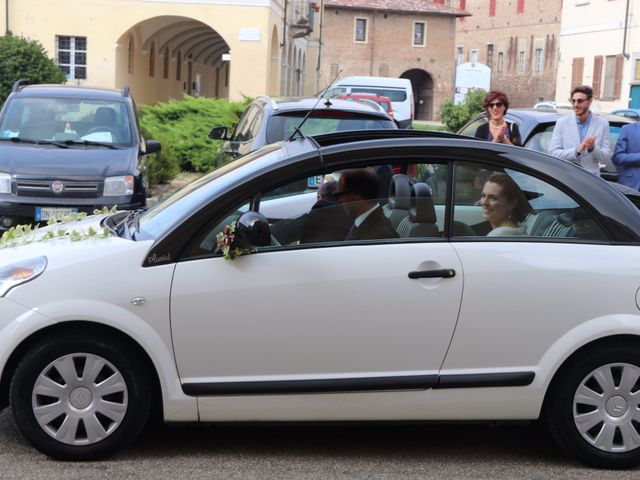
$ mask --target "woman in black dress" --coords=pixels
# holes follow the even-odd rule
[[[492,90],[486,96],[483,102],[483,106],[489,119],[489,122],[478,127],[474,137],[498,143],[521,146],[521,136],[517,125],[511,122],[507,122],[504,116],[508,109],[509,105],[509,101],[507,96],[504,92],[497,90]]]

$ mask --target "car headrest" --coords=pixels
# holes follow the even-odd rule
[[[411,207],[411,202],[412,192],[410,183],[408,177],[403,174],[397,174],[392,177],[389,189],[388,205],[392,209],[396,209],[409,210]]]
[[[411,222],[416,223],[436,223],[437,218],[434,206],[430,187],[425,183],[417,183],[413,185],[415,196],[413,200],[413,205],[409,211],[409,217]]]
[[[94,115],[94,123],[98,125],[116,125],[116,112],[112,108],[108,107],[98,107]]]

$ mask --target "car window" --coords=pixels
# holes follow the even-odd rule
[[[545,153],[549,152],[550,143],[554,128],[554,124],[548,126],[543,130],[538,131],[527,140],[523,146],[528,149],[529,149]]]
[[[390,89],[367,87],[352,87],[351,90],[352,93],[370,93],[389,98],[393,102],[404,102],[407,98],[407,92],[404,90],[394,89]]]
[[[415,240],[435,241],[442,238],[445,214],[444,201],[446,197],[447,175],[446,164],[407,163],[390,165],[386,164],[357,169],[372,172],[376,182],[377,194],[375,199],[357,202],[335,194],[342,171],[302,177],[278,186],[254,192],[225,212],[199,234],[189,252],[190,256],[216,252],[216,238],[226,225],[230,225],[252,206],[268,219],[271,229],[272,241],[270,246],[258,250],[304,247],[320,244],[324,246],[342,245],[346,242],[381,242]],[[359,235],[349,236],[355,218],[369,210],[369,223],[362,223]]]
[[[232,141],[246,141],[251,139],[251,130],[252,124],[256,118],[259,108],[254,105],[250,105],[242,116],[235,129],[232,135]]]
[[[528,174],[508,169],[483,168],[475,165],[460,163],[455,166],[454,219],[453,236],[478,237],[489,238],[493,240],[509,238],[523,238],[566,241],[606,241],[607,237],[589,211],[572,197],[549,183]]]
[[[5,114],[0,121],[0,133],[3,138],[17,137],[31,140],[64,141],[93,141],[123,146],[133,145],[132,122],[126,102],[89,99],[79,97],[67,98],[10,98]]]
[[[380,129],[392,129],[397,127],[389,117],[383,117],[364,115],[357,113],[350,113],[341,111],[329,112],[320,111],[313,113],[302,125],[301,131],[303,135],[309,136],[342,131]],[[293,112],[271,116],[268,120],[266,138],[268,143],[277,142],[289,138],[300,125],[306,112]]]
[[[475,137],[476,132],[479,126],[483,124],[487,123],[487,117],[482,116],[465,125],[458,133],[470,137]]]

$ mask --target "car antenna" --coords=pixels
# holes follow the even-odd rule
[[[299,124],[299,125],[295,127],[294,131],[288,139],[289,141],[293,140],[298,133],[300,136],[300,138],[305,138],[303,133],[300,130],[306,121],[316,108],[326,93],[331,87],[335,82],[341,73],[343,69],[340,69],[334,78],[318,97],[318,99],[311,109],[307,113]],[[331,106],[330,98],[327,98],[325,104],[327,107]]]

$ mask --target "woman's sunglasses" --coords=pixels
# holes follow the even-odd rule
[[[504,103],[502,102],[493,102],[488,104],[488,108],[502,108],[504,105]]]

